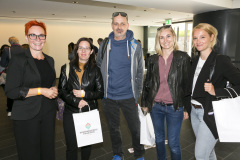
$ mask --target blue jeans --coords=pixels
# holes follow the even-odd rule
[[[157,103],[156,102],[153,106],[152,113],[151,111],[151,116],[153,123],[155,134],[156,145],[158,160],[166,160],[166,156],[165,137],[165,120],[166,118],[167,131],[168,143],[170,148],[171,154],[171,159],[174,160],[181,160],[182,158],[180,143],[180,133],[183,117],[183,107],[181,107],[177,110],[174,109],[173,105],[169,106],[164,106]]]
[[[217,160],[216,155],[214,149],[215,144],[216,146],[217,139],[215,139],[212,133],[206,124],[203,119],[204,111],[204,109],[196,109],[193,107],[192,106],[191,115],[191,121],[193,130],[196,137],[195,150],[195,156],[196,160]]]

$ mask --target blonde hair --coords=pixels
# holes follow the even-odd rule
[[[213,40],[211,42],[211,48],[212,50],[217,43],[217,38],[218,32],[216,28],[211,25],[207,23],[199,23],[198,25],[194,27],[192,33],[192,38],[194,33],[194,32],[196,29],[200,29],[205,31],[209,34],[210,38],[213,34],[214,35]],[[193,49],[196,50],[195,46],[193,44]]]
[[[15,44],[19,44],[19,40],[15,37],[13,36],[8,39],[10,40],[8,40],[11,45]]]
[[[174,42],[173,47],[174,50],[178,50],[179,46],[178,48],[177,39],[177,37],[173,29],[170,25],[166,25],[166,26],[159,27],[157,30],[157,32],[155,40],[155,50],[157,54],[162,56],[163,55],[162,50],[162,48],[160,44],[160,35],[162,31],[167,29],[172,33]]]

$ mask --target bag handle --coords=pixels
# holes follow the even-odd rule
[[[234,90],[232,91],[236,94],[237,98],[239,96],[235,90],[233,88],[229,87],[229,89]]]
[[[223,88],[230,94],[231,98],[233,98],[232,94],[230,92],[227,88]]]
[[[79,111],[80,114],[82,112],[82,108],[80,108]],[[90,112],[90,107],[91,106],[87,105],[89,109]]]
[[[232,88],[224,88],[230,95],[232,99],[233,97],[231,93],[230,93],[229,89],[234,90],[232,91],[236,94],[237,98],[239,96],[236,91]]]

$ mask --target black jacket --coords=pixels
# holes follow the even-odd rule
[[[81,99],[82,98],[78,98],[73,95],[73,89],[79,90],[81,89],[85,91],[85,96],[83,99],[88,102],[89,105],[91,110],[99,108],[98,107],[97,99],[99,99],[103,97],[104,92],[102,76],[100,70],[96,65],[92,67],[87,67],[84,71],[81,82],[80,86],[79,81],[77,74],[75,72],[75,68],[72,62],[70,62],[70,66],[69,77],[67,81],[66,72],[66,65],[61,66],[61,75],[60,75],[58,88],[59,96],[65,103],[65,110],[63,111],[74,113],[78,113],[79,111],[78,105]],[[86,106],[82,108],[82,111],[88,111],[88,106],[87,108]]]
[[[183,102],[186,87],[188,82],[188,78],[190,66],[190,58],[187,54],[186,52],[178,51],[174,51],[173,53],[173,57],[171,65],[168,76],[168,84],[172,99],[173,99],[173,105],[176,111],[179,107],[184,107],[184,100]],[[141,106],[144,107],[148,107],[148,108],[150,112],[152,111],[152,107],[154,103],[154,99],[159,89],[160,85],[159,64],[159,55],[155,54],[150,57],[148,62],[147,71],[146,77],[144,83],[142,96],[141,101]]]
[[[5,48],[2,52],[2,55],[1,59],[0,64],[2,67],[7,67],[9,63],[10,60],[9,55],[9,48]],[[21,45],[14,44],[16,45],[12,45],[10,48],[11,56],[11,58],[18,54],[25,52],[26,48],[25,50]]]
[[[204,116],[203,118],[205,122],[217,140],[218,136],[215,120],[214,115],[208,115],[208,112],[213,112],[212,101],[217,100],[217,98],[230,97],[229,93],[225,90],[224,89],[226,85],[226,81],[230,81],[230,83],[234,86],[232,87],[239,95],[240,91],[240,72],[231,62],[230,58],[228,56],[222,55],[218,55],[218,57],[216,52],[212,51],[208,57],[200,73],[196,82],[192,97],[191,97],[192,89],[192,85],[195,71],[198,63],[199,57],[199,56],[194,57],[192,61],[192,65],[190,71],[190,79],[188,88],[186,96],[186,106],[185,106],[189,114],[191,113],[191,98],[195,100],[196,100],[201,103],[204,109]],[[209,78],[210,73],[210,69],[214,64],[216,58],[216,63],[215,70],[212,77],[212,83],[214,87],[216,96],[212,96],[204,90],[204,84]],[[232,92],[232,95],[235,95],[231,90],[229,91]]]
[[[29,49],[22,53],[18,54],[13,57],[12,58],[9,64],[7,72],[7,77],[6,81],[5,90],[6,96],[12,99],[14,99],[11,118],[15,120],[27,120],[32,118],[36,116],[39,112],[41,107],[42,99],[42,95],[40,96],[33,96],[26,98],[25,98],[30,88],[36,88],[40,86],[41,86],[41,79],[40,74],[32,56]],[[44,56],[54,72],[55,79],[56,77],[54,66],[54,62],[53,58],[45,54],[44,55]],[[57,108],[57,104],[56,99],[51,99],[53,100],[49,100],[49,108],[56,110]],[[55,86],[56,80],[54,80],[51,86]]]

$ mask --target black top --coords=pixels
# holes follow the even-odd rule
[[[40,74],[41,80],[41,85],[40,87],[46,88],[50,88],[52,85],[55,79],[54,78],[54,72],[47,61],[45,57],[44,60],[42,60],[34,59],[35,62],[37,67]]]
[[[40,75],[41,79],[41,85],[38,87],[47,88],[51,88],[53,83],[55,79],[55,74],[53,70],[47,61],[45,57],[44,60],[42,60],[34,59],[36,65]],[[47,105],[51,100],[47,98],[44,96],[42,96],[42,99],[41,108],[43,108],[44,112],[45,113],[51,110],[55,110],[55,108],[54,107],[50,107]]]

